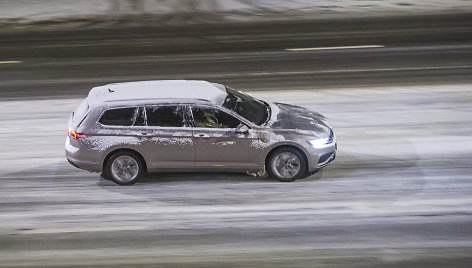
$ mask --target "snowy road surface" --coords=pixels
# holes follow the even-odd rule
[[[303,266],[363,266],[367,264],[391,266],[446,263],[465,267],[471,263],[472,237],[472,181],[471,177],[472,147],[471,127],[472,123],[472,93],[470,85],[406,87],[317,91],[293,91],[253,92],[254,96],[269,100],[279,100],[315,109],[329,117],[338,134],[339,152],[335,162],[316,175],[293,183],[281,183],[272,180],[235,174],[154,174],[135,186],[121,187],[99,179],[99,175],[78,170],[68,164],[62,156],[68,113],[79,103],[79,99],[17,101],[0,103],[2,147],[0,154],[1,176],[0,201],[0,267],[38,265],[95,265],[156,264],[220,267],[226,265],[257,267],[264,264],[284,267]]]

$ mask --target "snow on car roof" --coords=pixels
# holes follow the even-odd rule
[[[188,99],[205,100],[217,104],[222,104],[226,98],[227,94],[224,89],[217,84],[213,84],[206,81],[184,80],[156,80],[152,81],[144,81],[117,83],[91,88],[88,97],[90,104],[96,103],[131,100],[154,99]]]

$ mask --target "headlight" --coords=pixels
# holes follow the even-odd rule
[[[329,138],[331,137],[325,137],[327,138],[323,138],[311,140],[306,141],[313,147],[316,148],[322,148],[330,146],[330,143],[333,141]]]

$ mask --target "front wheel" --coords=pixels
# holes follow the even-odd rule
[[[144,172],[144,167],[142,162],[139,157],[135,154],[131,152],[118,152],[111,156],[107,163],[106,168],[106,174],[111,180],[120,185],[131,185],[137,182]]]
[[[306,163],[302,154],[298,151],[292,148],[280,148],[275,151],[270,157],[267,164],[267,170],[270,176],[279,180],[283,182],[291,182],[296,180],[305,176],[307,172],[307,168]]]

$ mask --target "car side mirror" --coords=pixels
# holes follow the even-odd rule
[[[248,126],[244,124],[239,124],[241,125],[238,125],[235,132],[237,133],[246,134],[249,132],[249,128]]]

